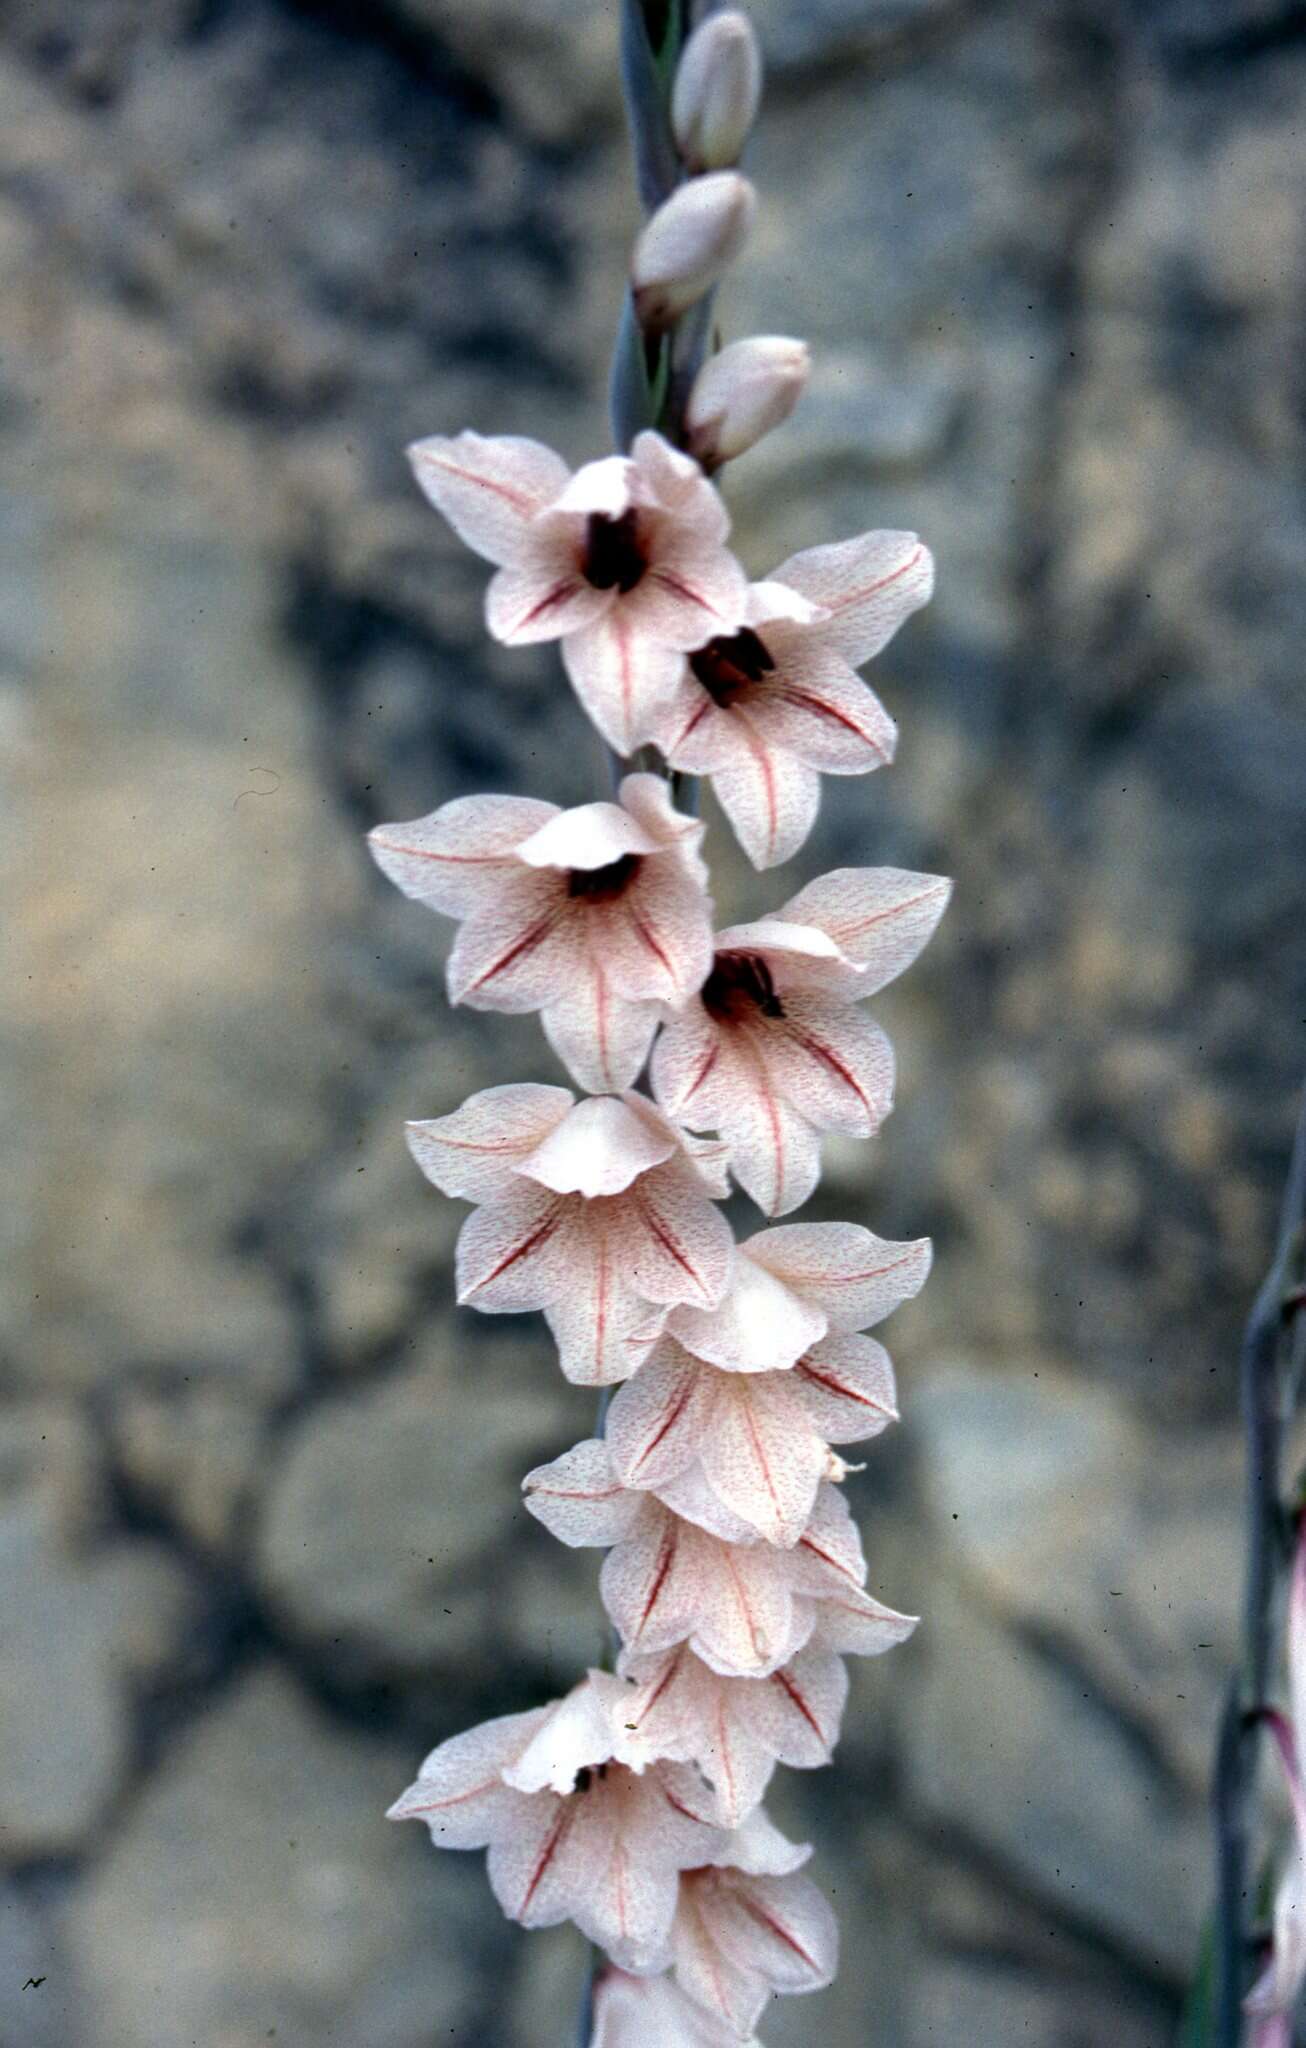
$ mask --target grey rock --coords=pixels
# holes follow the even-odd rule
[[[457,2033],[473,2008],[475,1972],[502,1967],[504,1940],[476,1858],[438,1857],[417,1828],[387,1826],[384,1809],[411,1778],[420,1759],[326,1725],[281,1673],[263,1668],[219,1700],[168,1757],[69,1913],[69,1946],[86,1981],[95,1984],[99,2048],[171,2048],[192,2040],[222,2048],[275,2039],[279,2048],[318,2048],[325,2042],[384,2048],[421,2048]]]
[[[128,1390],[115,1404],[112,1423],[119,1466],[140,1502],[151,1511],[167,1516],[204,1550],[219,1555],[241,1546],[266,1447],[266,1427],[257,1409],[244,1402],[206,1391],[161,1393]]]
[[[86,2025],[85,2003],[61,1939],[49,1914],[11,1884],[0,1887],[0,2037],[37,2048],[90,2048],[93,2037]]]

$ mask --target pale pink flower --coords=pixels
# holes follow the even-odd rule
[[[415,1783],[391,1806],[389,1818],[425,1820],[436,1846],[453,1849],[489,1848],[488,1873],[496,1898],[507,1916],[532,1929],[571,1920],[623,1967],[637,1971],[665,1967],[681,1870],[706,1864],[728,1850],[730,1837],[715,1824],[713,1798],[691,1766],[660,1760],[639,1773],[614,1760],[615,1732],[591,1674],[564,1700],[542,1709],[489,1721],[440,1745],[424,1760]]]
[[[1280,1753],[1292,1807],[1293,1837],[1274,1900],[1271,1953],[1263,1971],[1244,2002],[1244,2010],[1258,2023],[1272,2022],[1276,2016],[1293,2013],[1306,1980],[1306,1784],[1303,1780],[1301,1746],[1306,1730],[1306,1533],[1299,1531],[1290,1589],[1287,1624],[1287,1657],[1289,1692],[1289,1718],[1273,1711],[1266,1719]]]
[[[792,1547],[808,1525],[821,1481],[844,1471],[828,1446],[874,1437],[896,1416],[894,1378],[887,1353],[869,1336],[844,1335],[820,1339],[791,1369],[759,1374],[720,1370],[697,1359],[667,1336],[615,1397],[606,1420],[605,1437],[617,1477],[630,1488],[660,1491],[697,1463],[711,1492],[757,1536],[776,1546]]]
[[[848,1691],[847,1670],[840,1656],[809,1641],[807,1648],[764,1680],[726,1676],[710,1670],[684,1643],[657,1655],[623,1659],[622,1672],[631,1682],[613,1713],[619,1718],[631,1757],[673,1758],[696,1763],[716,1790],[718,1815],[723,1824],[736,1829],[759,1804],[778,1762],[800,1769],[816,1769],[830,1763]]]
[[[722,500],[694,461],[651,431],[638,435],[630,455],[605,457],[570,474],[561,459],[537,442],[513,436],[486,438],[467,431],[454,440],[433,436],[408,450],[420,486],[468,545],[499,568],[487,592],[486,619],[492,636],[510,646],[559,638],[569,677],[585,710],[611,746],[627,755],[641,742],[660,702],[674,689],[683,654],[716,634],[733,634],[744,620],[745,578],[725,544],[730,522]]]
[[[682,1874],[671,1940],[676,1981],[697,2004],[734,2030],[737,2040],[748,2040],[771,1995],[809,1993],[825,1988],[836,1975],[839,1931],[830,1905],[815,1885],[795,1868],[807,1853],[786,1844],[790,1856],[740,1855],[737,1867],[699,1868]]]
[[[855,669],[881,651],[907,617],[927,601],[933,588],[933,557],[913,533],[884,531],[798,553],[749,590],[741,623],[730,632],[717,632],[694,650],[656,716],[651,735],[673,768],[708,776],[745,852],[758,869],[788,860],[802,846],[817,816],[821,774],[864,775],[891,760],[897,736],[894,723]]]
[[[404,893],[461,923],[446,971],[450,1000],[476,1008],[512,1012],[540,1011],[548,1040],[580,1086],[599,1091],[629,1087],[644,1064],[663,1004],[680,1005],[701,986],[712,965],[711,908],[699,847],[705,827],[674,809],[665,780],[650,773],[625,777],[616,802],[597,802],[571,809],[508,795],[456,799],[422,819],[374,828],[368,844],[379,866]]]
[[[666,1489],[669,1500],[621,1486],[603,1440],[591,1439],[528,1475],[523,1483],[527,1508],[568,1546],[610,1546],[599,1583],[604,1605],[630,1654],[655,1654],[685,1641],[709,1667],[725,1676],[763,1678],[791,1661],[813,1636],[821,1605],[831,1604],[834,1641],[902,1640],[915,1624],[864,1593],[866,1567],[858,1536],[842,1497],[833,1486],[821,1488],[809,1526],[791,1549],[780,1550],[754,1540],[751,1529],[720,1504],[693,1472]]]
[[[406,1126],[410,1150],[425,1175],[445,1193],[477,1203],[459,1235],[456,1266],[458,1302],[493,1314],[542,1309],[559,1347],[561,1369],[575,1384],[602,1385],[628,1377],[654,1342],[666,1305],[690,1302],[708,1308],[721,1298],[733,1263],[730,1229],[711,1199],[727,1192],[720,1149],[687,1138],[646,1098],[634,1093],[575,1101],[568,1089],[521,1083],[480,1091],[449,1116]]]
[[[733,1175],[764,1211],[774,1216],[790,1212],[811,1197],[820,1177],[820,1132],[870,1137],[891,1108],[895,1065],[889,1041],[857,1005],[899,975],[924,948],[946,906],[951,885],[944,878],[883,868],[838,870],[817,879],[773,916],[718,933],[712,970],[699,991],[667,1023],[657,1042],[651,1075],[658,1100],[674,1119],[696,1130],[715,1129],[730,1146]]]
[[[862,1226],[846,1223],[781,1224],[758,1232],[737,1246],[729,1284],[716,1305],[705,1310],[689,1303],[674,1308],[665,1320],[665,1329],[686,1351],[726,1372],[769,1373],[789,1370],[828,1334],[863,1330],[876,1324],[922,1288],[933,1256],[930,1240],[886,1241]]]
[[[590,2048],[741,2048],[740,2038],[734,2027],[713,2017],[686,1995],[669,1975],[637,1978],[615,1969],[606,1969],[598,1979],[595,1990]],[[761,2048],[755,2036],[742,2044],[742,2048]]]

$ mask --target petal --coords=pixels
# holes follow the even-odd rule
[[[656,1487],[656,1497],[682,1520],[687,1521],[727,1544],[751,1545],[757,1541],[756,1532],[720,1500],[709,1485],[700,1463],[696,1461],[670,1480]]]
[[[627,456],[614,455],[592,461],[582,466],[571,478],[550,508],[554,514],[576,516],[584,520],[592,515],[616,520],[630,507],[638,490],[638,480],[635,466]]]
[[[858,1137],[873,1135],[892,1108],[895,1068],[892,1048],[884,1032],[858,1008],[818,995],[794,995],[784,998],[779,1018],[759,1017],[753,1036],[773,1087],[813,1126]]]
[[[646,861],[622,897],[595,917],[596,939],[615,987],[628,998],[660,1001],[677,1007],[700,989],[712,967],[712,903],[700,882],[687,872],[674,855]]]
[[[516,1761],[548,1716],[548,1708],[496,1718],[454,1737],[434,1749],[423,1762],[416,1780],[389,1809],[388,1819],[424,1819],[437,1846],[453,1849],[478,1849],[515,1825],[528,1802],[504,1783],[502,1772]]]
[[[522,1183],[500,1201],[475,1209],[463,1225],[456,1250],[457,1301],[489,1313],[514,1313],[542,1308],[575,1279],[576,1235],[568,1203],[546,1190]]]
[[[867,970],[862,994],[871,995],[898,976],[919,955],[933,933],[950,898],[952,883],[945,878],[891,868],[844,868],[816,878],[788,902],[781,915],[823,929],[844,953]]]
[[[737,1257],[730,1286],[718,1308],[706,1313],[690,1307],[675,1308],[668,1320],[667,1330],[694,1355],[726,1371],[752,1373],[786,1370],[826,1333],[826,1317],[749,1256]]]
[[[609,1969],[599,1977],[594,2000],[594,2029],[589,2048],[741,2048],[739,2032],[732,2026],[727,2029],[685,1995],[672,1979],[664,1976],[637,1978]],[[759,2048],[755,2038],[742,2044],[742,2048]]]
[[[773,1756],[791,1768],[818,1768],[830,1762],[848,1693],[848,1674],[841,1657],[827,1650],[809,1647],[750,1694],[748,1708],[755,1736]]]
[[[538,442],[519,436],[484,437],[467,430],[454,439],[436,436],[413,443],[407,453],[420,487],[465,543],[481,556],[497,564],[510,560],[524,541],[531,520],[566,488],[569,471],[558,456]]]
[[[728,1839],[722,1852],[715,1860],[717,1867],[740,1871],[749,1875],[768,1876],[786,1875],[806,1864],[812,1855],[812,1844],[794,1844],[780,1830],[761,1807],[753,1809]]]
[[[486,627],[492,638],[505,645],[518,646],[556,640],[590,626],[609,609],[611,594],[590,585],[578,570],[576,548],[568,535],[555,533],[543,522],[528,534],[517,560],[498,570],[488,585],[485,600]]]
[[[782,1564],[774,1552],[761,1545],[751,1548],[729,1544],[699,1532],[692,1532],[697,1595],[692,1616],[691,1645],[704,1662],[722,1675],[761,1678],[788,1661],[802,1647],[814,1623],[796,1604]]]
[[[559,1794],[571,1794],[579,1771],[610,1761],[613,1754],[613,1730],[603,1696],[588,1675],[565,1697],[544,1710],[544,1716],[528,1743],[504,1770],[504,1782],[525,1795],[549,1790]]]
[[[733,714],[719,707],[683,661],[675,686],[659,708],[649,735],[672,767],[694,774],[710,773],[732,762],[737,744],[733,728]]]
[[[566,1284],[546,1309],[546,1318],[558,1348],[560,1369],[571,1383],[590,1387],[610,1385],[626,1380],[640,1367],[660,1334],[660,1318],[650,1321],[649,1307],[628,1285],[620,1253],[600,1219],[587,1219],[585,1254],[576,1257]]]
[[[560,1194],[577,1193],[588,1200],[621,1194],[640,1178],[672,1157],[677,1149],[674,1136],[639,1115],[619,1096],[590,1097],[574,1106],[518,1168],[518,1173]]]
[[[676,809],[668,782],[662,775],[640,772],[623,777],[619,790],[620,801],[632,818],[662,849],[678,848],[687,872],[706,885],[708,872],[699,852],[706,830],[703,820]]]
[[[689,651],[718,635],[735,633],[743,622],[748,581],[736,559],[725,548],[706,545],[694,534],[670,533],[661,538],[653,562],[626,602],[639,630],[663,646]]]
[[[588,1439],[559,1458],[528,1473],[522,1483],[526,1508],[568,1547],[605,1547],[627,1538],[647,1512],[645,1498],[622,1487],[613,1472],[605,1443],[600,1439]]]
[[[813,768],[828,774],[855,775],[868,773],[893,761],[898,729],[872,690],[839,655],[819,644],[820,629],[807,630],[790,628],[772,649],[777,670],[750,699],[749,714],[759,731],[774,745],[793,752]]]
[[[867,1571],[860,1535],[843,1494],[834,1486],[826,1483],[819,1488],[813,1511],[791,1555],[792,1583],[817,1597],[829,1593],[837,1596],[864,1587]]]
[[[492,903],[482,904],[462,923],[447,965],[447,988],[451,1003],[518,1014],[543,1007],[558,997],[569,983],[577,956],[578,930],[564,883],[555,875],[532,875],[521,868],[501,886]]]
[[[642,630],[621,602],[612,604],[597,620],[564,638],[562,650],[567,673],[582,707],[605,740],[618,754],[629,755],[649,737],[661,704],[675,688],[683,663],[680,655]]]
[[[699,1001],[693,999],[666,1022],[655,1047],[651,1070],[652,1089],[660,1106],[670,1116],[697,1129],[718,1128],[718,1116],[730,1062],[727,1055],[723,1074],[724,1034]]]
[[[831,618],[818,629],[826,643],[857,668],[882,650],[908,616],[927,602],[933,591],[933,557],[915,534],[897,531],[871,531],[844,542],[808,549],[793,556],[773,572],[775,578],[828,609]]]
[[[498,894],[506,877],[517,873],[516,847],[559,813],[556,805],[513,796],[478,796],[454,800],[422,818],[408,822],[378,825],[368,835],[368,847],[379,868],[407,895],[444,914],[461,917]]]
[[[710,546],[719,546],[729,533],[729,513],[720,494],[706,478],[697,462],[650,429],[637,436],[630,451],[644,491],[674,517],[679,530]]]
[[[597,1092],[619,1091],[631,1087],[645,1065],[659,1020],[659,1006],[653,1001],[631,1001],[616,991],[598,959],[591,955],[568,993],[542,1011],[541,1020],[549,1045],[580,1087]]]
[[[813,1992],[831,1983],[838,1965],[838,1927],[827,1901],[808,1877],[792,1875],[775,1877],[744,1877],[724,1886],[714,1895],[710,1917],[713,1934],[723,1954],[738,1967],[757,1971],[775,1990],[791,1994]]]
[[[529,1928],[554,1926],[571,1916],[570,1886],[559,1882],[559,1862],[569,1834],[582,1815],[582,1802],[545,1793],[529,1800],[520,1794],[521,1809],[515,1826],[493,1840],[487,1860],[487,1872],[494,1895],[506,1916]]]
[[[729,1282],[734,1246],[728,1223],[706,1195],[694,1166],[683,1160],[673,1160],[643,1176],[629,1191],[611,1225],[620,1235],[620,1252],[631,1288],[645,1300],[657,1304],[687,1303],[706,1310],[719,1302]]]
[[[879,1322],[903,1301],[918,1293],[928,1274],[932,1255],[931,1240],[885,1241],[863,1227],[846,1223],[780,1225],[755,1234],[741,1250],[815,1309],[825,1312],[831,1330],[848,1331],[867,1328]]]
[[[674,1477],[696,1458],[703,1435],[711,1428],[717,1377],[710,1368],[699,1364],[674,1343],[664,1341],[614,1398],[607,1416],[605,1434],[615,1471],[625,1485],[638,1488],[658,1487]]]
[[[712,771],[713,789],[745,853],[756,868],[766,869],[792,858],[805,842],[819,811],[820,779],[815,769],[771,741],[751,723],[747,713],[739,709],[730,715],[730,727],[737,740],[730,760]]]
[[[853,1442],[876,1436],[898,1416],[893,1368],[886,1350],[875,1340],[863,1335],[843,1334],[822,1338],[794,1367],[794,1385],[814,1426],[832,1445]]]
[[[692,1627],[695,1595],[696,1532],[668,1511],[650,1502],[649,1511],[636,1523],[629,1536],[618,1542],[605,1559],[599,1580],[603,1605],[628,1650],[656,1651],[669,1648],[686,1638]]]
[[[850,1587],[843,1591],[826,1594],[815,1602],[811,1644],[812,1649],[868,1656],[881,1654],[906,1640],[915,1630],[919,1618],[898,1613],[857,1588]]]
[[[558,813],[518,848],[518,858],[530,867],[590,870],[602,868],[631,854],[646,855],[659,853],[663,842],[645,829],[623,804],[602,801],[583,805]]]
[[[789,1374],[749,1375],[722,1373],[720,1392],[701,1431],[700,1456],[706,1478],[717,1496],[768,1543],[789,1548],[799,1539],[810,1517],[827,1461],[826,1445],[806,1416],[801,1400],[788,1385]]]
[[[513,1169],[571,1109],[575,1099],[568,1089],[535,1084],[509,1084],[476,1092],[451,1114],[440,1118],[406,1123],[405,1134],[409,1150],[425,1177],[447,1195],[475,1202],[497,1201],[519,1186]]]
[[[721,1954],[717,1945],[709,1905],[711,1894],[702,1881],[683,1888],[673,1933],[676,1981],[686,1994],[720,2023],[727,2039],[733,2040],[749,2036],[769,1999],[769,1986],[757,1971],[737,1965]]]

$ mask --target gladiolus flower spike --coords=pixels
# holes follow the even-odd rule
[[[486,1723],[437,1746],[390,1814],[424,1821],[438,1847],[487,1850],[489,1881],[505,1914],[532,1929],[572,1920],[603,1955],[591,1989],[593,2048],[746,2048],[772,1995],[819,1991],[834,1975],[838,1935],[826,1897],[761,1804],[777,1765],[808,1770],[830,1763],[850,1688],[846,1657],[879,1655],[911,1635],[915,1620],[873,1597],[837,1448],[874,1439],[897,1418],[894,1367],[872,1330],[926,1280],[928,1240],[889,1241],[853,1223],[769,1223],[736,1242],[720,1206],[734,1182],[770,1219],[789,1216],[818,1186],[823,1134],[871,1139],[893,1105],[894,1053],[863,1004],[914,961],[947,905],[947,880],[893,868],[843,868],[810,881],[767,916],[715,930],[704,834],[684,779],[705,774],[753,865],[768,869],[798,851],[816,819],[823,774],[859,775],[892,761],[896,727],[858,671],[931,594],[933,562],[915,534],[888,530],[806,550],[752,583],[729,548],[729,517],[712,475],[788,415],[809,373],[803,342],[755,336],[686,371],[678,325],[739,256],[756,197],[733,168],[756,109],[761,67],[748,21],[735,10],[710,16],[685,47],[662,110],[685,176],[657,199],[631,260],[634,316],[683,373],[655,424],[574,472],[542,444],[516,436],[432,436],[409,450],[419,486],[460,537],[495,568],[485,599],[488,631],[508,647],[556,639],[575,699],[620,764],[613,794],[568,810],[535,795],[460,796],[409,822],[377,825],[368,844],[379,867],[406,895],[455,924],[446,981],[453,1004],[539,1016],[547,1044],[578,1090],[540,1079],[492,1087],[406,1129],[415,1163],[438,1190],[469,1205],[456,1255],[458,1302],[483,1313],[542,1312],[569,1381],[603,1390],[598,1433],[526,1475],[527,1510],[563,1544],[604,1549],[600,1593],[619,1646],[612,1670],[590,1670],[563,1699]],[[1255,2009],[1278,2010],[1299,1969],[1286,1938]]]

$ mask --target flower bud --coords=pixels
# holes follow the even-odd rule
[[[708,360],[694,381],[685,413],[689,450],[705,468],[712,468],[745,452],[791,414],[810,374],[810,354],[803,341],[777,336],[758,336],[736,341]]]
[[[727,168],[737,163],[756,115],[761,89],[761,60],[756,37],[747,16],[735,9],[710,16],[691,36],[684,49],[675,74],[672,99],[672,125],[680,156],[692,173]]]
[[[667,328],[711,289],[740,252],[750,229],[757,200],[753,186],[736,172],[724,171],[693,179],[677,189],[649,220],[635,245],[631,274],[637,317],[644,330],[654,332]]]

